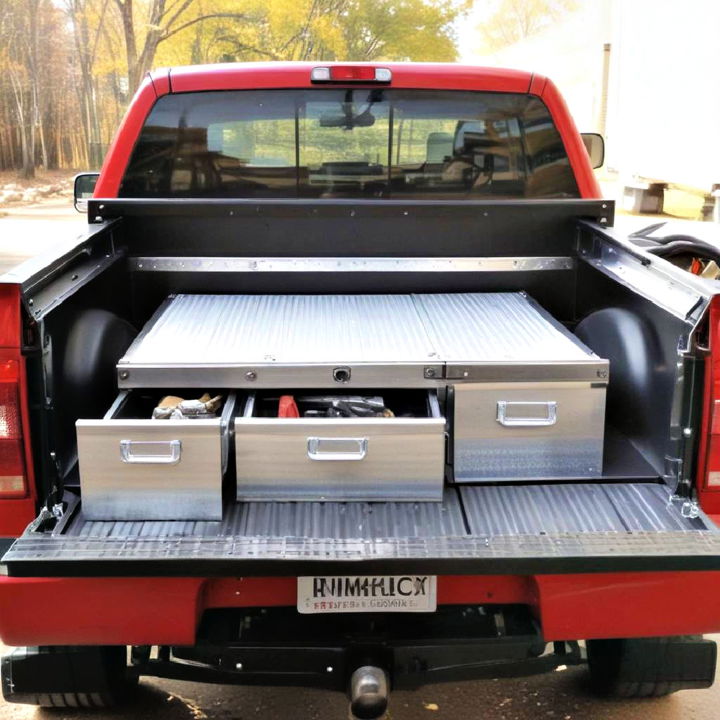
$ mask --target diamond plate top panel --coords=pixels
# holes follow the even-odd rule
[[[151,326],[130,348],[120,364],[157,365],[287,364],[346,363],[423,363],[434,359],[434,350],[410,295],[178,295],[170,301]]]
[[[154,367],[240,365],[386,364],[456,363],[588,362],[598,358],[520,293],[471,293],[426,295],[179,295],[170,299],[153,318],[119,363],[119,367],[150,366]]]
[[[537,308],[526,296],[520,293],[466,293],[451,294],[417,295],[414,298],[434,347],[443,361],[450,363],[554,362],[597,361],[597,357],[588,349]]]

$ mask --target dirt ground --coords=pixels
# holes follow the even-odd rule
[[[520,679],[505,679],[430,685],[421,689],[393,693],[387,720],[648,720],[712,720],[720,715],[720,683],[714,689],[703,691],[684,691],[664,699],[620,702],[593,699],[587,692],[585,668],[570,668],[560,672]],[[122,708],[102,712],[46,710],[0,702],[0,720],[133,720],[153,717],[157,720],[348,720],[347,702],[342,694],[319,690],[301,690],[267,687],[218,686],[150,679],[142,680],[134,703]]]
[[[52,197],[30,204],[15,204],[0,206],[0,274],[8,270],[27,259],[43,253],[55,247],[71,242],[87,228],[85,216],[74,210],[71,197]]]
[[[16,170],[0,170],[0,187],[10,184],[18,184],[24,189],[38,185],[49,183],[61,183],[65,181],[71,180],[78,171],[65,169],[51,170],[44,170],[38,167],[34,178],[23,179]]]

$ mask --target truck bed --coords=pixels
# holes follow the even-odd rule
[[[706,516],[684,517],[682,501],[672,500],[668,488],[663,483],[592,483],[473,486],[446,489],[442,503],[294,503],[290,502],[240,503],[229,505],[221,522],[145,521],[126,522],[86,520],[79,502],[72,503],[52,533],[31,525],[3,558],[10,575],[29,576],[144,575],[285,574],[386,573],[398,570],[444,574],[489,573],[580,572],[638,570],[720,569],[720,534]]]
[[[598,355],[609,359],[611,367],[603,469],[590,480],[574,476],[551,484],[524,480],[446,488],[443,503],[246,502],[226,504],[221,522],[87,522],[76,493],[78,482],[75,423],[80,414],[101,419],[117,394],[117,362],[127,346],[107,363],[76,379],[76,391],[63,367],[54,384],[54,416],[46,408],[33,419],[41,459],[58,451],[67,492],[75,500],[56,527],[41,520],[32,524],[2,559],[10,576],[140,576],[225,577],[402,571],[451,574],[599,572],[720,569],[720,537],[706,516],[684,517],[698,509],[691,501],[667,500],[677,486],[691,499],[696,469],[692,460],[700,433],[684,434],[680,429],[700,427],[695,399],[705,361],[691,340],[713,293],[704,282],[663,262],[649,261],[607,227],[612,224],[612,202],[579,200],[467,202],[261,201],[91,201],[90,217],[103,221],[82,247],[93,247],[89,260],[77,251],[17,278],[34,318],[45,321],[49,338],[65,337],[79,305],[61,302],[73,292],[87,308],[102,308],[140,330],[169,295],[279,295],[322,288],[322,294],[410,294],[527,292],[549,315],[587,340],[587,319],[606,320],[595,333]],[[42,498],[48,495],[53,468],[44,460]],[[29,370],[39,389],[44,365],[37,359]],[[354,213],[363,218],[362,230],[346,219]],[[109,369],[107,388],[99,382],[100,370]],[[298,258],[295,238],[303,237],[303,257]],[[258,247],[270,261],[257,263]],[[91,408],[77,408],[77,396]],[[451,218],[456,231],[446,232]]]

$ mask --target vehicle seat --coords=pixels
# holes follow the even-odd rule
[[[453,134],[444,132],[432,132],[428,134],[426,145],[426,165],[442,165],[453,153]]]

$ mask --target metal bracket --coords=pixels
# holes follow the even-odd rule
[[[250,273],[299,273],[378,272],[383,273],[516,272],[572,270],[575,266],[574,258],[567,256],[468,257],[249,257],[176,256],[164,257],[147,257],[139,256],[129,258],[130,270],[137,272]]]
[[[104,247],[92,250],[88,247],[83,249],[67,264],[62,273],[51,279],[37,290],[30,288],[23,293],[23,300],[28,314],[37,321],[51,310],[103,272],[124,255],[123,251],[114,248],[110,234],[103,243]]]
[[[669,487],[675,487],[673,497],[680,497],[683,490],[683,477],[682,473],[683,467],[683,458],[665,456],[665,470],[663,478]]]
[[[703,287],[708,281],[698,280],[667,262],[646,254],[623,238],[609,234],[606,229],[584,223],[586,227],[578,232],[578,254],[580,258],[601,272],[638,293],[677,317],[694,325],[702,316],[713,292]]]
[[[700,515],[700,508],[698,503],[694,500],[674,494],[669,496],[668,501],[668,505],[669,507],[675,504],[681,504],[680,513],[683,518],[690,519],[697,519]]]

